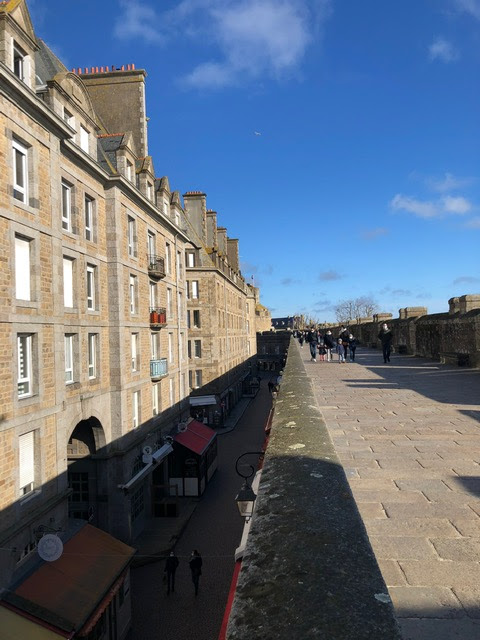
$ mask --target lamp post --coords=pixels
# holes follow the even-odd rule
[[[248,480],[255,474],[255,467],[249,463],[245,463],[248,469],[246,473],[240,470],[239,462],[243,457],[251,455],[264,456],[264,451],[254,451],[252,452],[245,452],[238,457],[235,464],[235,468],[238,475],[244,479],[244,483],[236,497],[237,505],[241,516],[248,522],[252,516],[254,508],[254,504],[257,497]]]

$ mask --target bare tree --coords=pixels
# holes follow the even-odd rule
[[[356,299],[357,311],[357,317],[367,317],[371,316],[379,311],[379,305],[372,296],[363,296]]]
[[[379,307],[375,300],[370,296],[362,296],[355,299],[342,300],[334,307],[336,318],[339,323],[347,324],[359,317],[363,317],[370,316],[377,312]]]

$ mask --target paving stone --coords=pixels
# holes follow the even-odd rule
[[[406,578],[397,561],[391,560],[385,560],[377,557],[379,567],[381,571],[384,580],[387,587],[394,586],[401,586],[406,585]]]
[[[480,564],[468,562],[434,560],[430,562],[418,561],[399,561],[399,564],[406,577],[408,583],[413,586],[445,586],[465,588],[478,586],[480,579]]]
[[[466,618],[466,613],[461,603],[452,590],[445,587],[412,587],[399,586],[399,587],[389,587],[389,592],[398,618]]]
[[[437,552],[440,557],[445,560],[480,562],[480,538],[448,539],[438,538],[433,538],[431,541]]]
[[[452,525],[460,532],[461,536],[478,538],[480,535],[480,519],[477,518],[476,520],[452,519]]]
[[[411,537],[445,537],[454,538],[461,537],[458,531],[448,519],[428,519],[414,518],[407,520],[403,520],[388,518],[385,520],[374,520],[368,523],[368,535],[402,536]]]
[[[453,506],[452,504],[430,503],[425,505],[413,504],[383,503],[386,512],[389,518],[401,519],[414,518],[450,518],[475,519],[478,517],[473,510],[463,505]]]
[[[456,596],[462,604],[468,617],[475,619],[480,620],[480,588],[473,588],[469,589],[461,588],[454,588],[454,592]]]
[[[413,538],[415,537],[393,536],[369,536],[370,541],[374,550],[376,557],[383,560],[423,560],[429,557],[433,560],[437,558],[433,546],[423,537]]]
[[[369,490],[353,489],[356,502],[390,502],[407,503],[428,505],[428,501],[421,492],[412,491],[388,490]]]
[[[388,518],[380,502],[375,503],[373,502],[365,502],[363,503],[357,503],[357,507],[363,519],[366,520],[382,518]]]
[[[404,618],[399,620],[403,640],[480,640],[480,623],[474,620],[467,619],[461,620],[427,619],[408,619]]]

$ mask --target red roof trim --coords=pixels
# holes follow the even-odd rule
[[[216,436],[216,432],[209,427],[195,420],[193,420],[188,423],[186,431],[178,433],[174,438],[174,441],[189,449],[198,455],[202,455]]]
[[[70,639],[75,635],[75,631],[68,632],[52,625],[41,619],[34,616],[23,610],[18,608],[11,604],[4,601],[1,601],[0,606],[1,606],[12,611],[18,615],[27,619],[34,623],[55,633],[60,636],[65,638]]]

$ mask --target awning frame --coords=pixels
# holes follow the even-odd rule
[[[149,473],[152,472],[154,467],[173,451],[173,447],[167,443],[155,452],[152,455],[152,461],[148,463],[134,476],[126,483],[117,485],[117,488],[122,489],[126,493]]]

